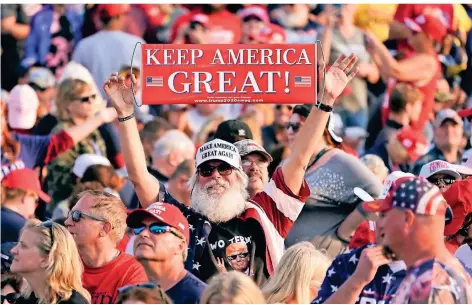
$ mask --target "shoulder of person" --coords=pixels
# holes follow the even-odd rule
[[[76,291],[74,290],[73,289],[72,294],[67,300],[59,301],[58,304],[89,304],[89,303],[86,298]]]

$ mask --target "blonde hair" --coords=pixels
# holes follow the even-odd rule
[[[56,104],[57,106],[57,114],[59,119],[63,120],[70,119],[69,113],[67,109],[70,103],[71,103],[83,92],[88,89],[94,88],[89,84],[84,81],[77,79],[65,79],[59,86],[57,90]]]
[[[314,245],[309,242],[301,242],[290,247],[284,254],[276,268],[274,274],[267,282],[262,289],[268,303],[285,303],[293,301],[299,304],[308,304],[312,302],[311,293],[311,285],[314,278],[318,287],[320,287],[327,271],[331,263],[330,259],[320,251],[316,249]]]
[[[86,196],[91,196],[94,200],[93,204],[91,205],[91,209],[93,209],[93,215],[104,218],[110,223],[112,228],[111,233],[112,239],[118,244],[122,239],[125,233],[126,227],[126,223],[127,211],[125,206],[121,200],[117,197],[113,195],[103,191],[93,190],[87,190],[80,193],[79,196],[80,199]]]
[[[38,219],[30,219],[25,225],[22,230],[31,230],[39,235],[36,245],[41,253],[48,257],[48,266],[45,270],[46,274],[47,289],[44,299],[39,299],[40,303],[49,303],[53,304],[70,298],[74,290],[76,291],[90,302],[91,298],[89,292],[83,288],[82,281],[83,266],[81,262],[76,244],[72,236],[65,227],[53,222],[51,229],[45,227]],[[25,280],[25,285],[23,291],[24,297],[29,298],[33,291],[31,286]],[[51,230],[52,230],[53,237],[51,237]],[[51,247],[52,240],[54,241]]]
[[[254,281],[246,275],[237,271],[232,271],[225,273],[221,273],[213,277],[208,284],[208,286],[204,291],[199,302],[202,304],[263,304],[265,303],[264,297],[261,291]]]

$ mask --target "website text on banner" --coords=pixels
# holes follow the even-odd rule
[[[276,44],[258,45],[169,45],[143,44],[142,49],[142,95],[144,104],[185,104],[208,103],[265,103],[314,104],[316,100],[317,88],[316,57],[316,44],[280,45]]]

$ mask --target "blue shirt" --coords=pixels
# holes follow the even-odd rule
[[[199,304],[200,298],[203,292],[207,285],[191,273],[187,272],[186,276],[174,286],[166,291],[166,293],[172,300],[174,304]]]
[[[26,218],[19,214],[5,207],[1,207],[1,229],[2,243],[9,242],[17,242],[19,238],[20,232],[26,222]]]
[[[361,293],[357,299],[355,304],[390,304],[395,293],[406,274],[405,265],[402,261],[398,261],[379,267],[379,268],[373,280],[363,288]],[[337,291],[346,280],[353,274],[357,267],[362,250],[373,245],[368,245],[347,251],[342,254],[338,255],[331,265],[321,286],[317,298],[312,302],[315,304],[320,304],[325,302],[333,293]]]

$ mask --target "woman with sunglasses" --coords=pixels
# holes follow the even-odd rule
[[[39,303],[60,304],[82,304],[90,302],[90,294],[83,288],[81,278],[83,269],[75,242],[70,233],[62,226],[51,221],[44,222],[34,219],[28,221],[22,230],[19,242],[11,251],[14,257],[11,267],[11,271],[20,275],[26,280],[27,284],[22,287],[21,296],[15,303],[19,304],[35,304]]]
[[[412,33],[408,39],[408,44],[413,48],[414,52],[408,55],[408,57],[398,60],[394,58],[384,44],[379,40],[375,36],[372,32],[366,31],[365,36],[367,48],[379,69],[383,79],[388,80],[388,95],[397,82],[406,82],[410,83],[422,91],[424,95],[421,114],[417,121],[409,124],[416,130],[423,131],[424,126],[429,119],[433,112],[434,100],[438,81],[442,75],[441,66],[436,50],[436,45],[441,42],[446,35],[447,31],[447,26],[440,18],[430,15],[421,15],[413,19],[405,18],[404,23]],[[386,122],[388,114],[388,105],[383,104],[381,110],[382,124]]]
[[[77,157],[82,154],[89,153],[107,156],[107,151],[104,139],[97,129],[102,124],[95,126],[95,130],[83,138],[70,149],[48,164],[48,175],[45,182],[47,186],[48,192],[52,198],[52,204],[47,207],[54,208],[57,203],[65,199],[71,194],[73,185],[75,184],[74,178],[71,171]],[[58,87],[56,100],[59,123],[51,132],[56,133],[64,129],[79,125],[93,118],[97,110],[101,107],[101,103],[97,102],[97,94],[92,85],[84,81],[77,79],[66,79]],[[108,122],[114,120],[117,116],[113,116]]]
[[[333,116],[331,115],[324,130],[323,135],[306,168],[305,178],[310,188],[311,194],[309,199],[286,239],[286,245],[291,246],[300,240],[306,240],[312,238],[312,242],[320,249],[326,249],[329,255],[334,257],[343,252],[348,246],[350,236],[364,219],[355,209],[361,201],[354,193],[354,188],[363,185],[368,189],[368,193],[376,197],[381,190],[381,183],[377,178],[359,159],[344,151],[342,138],[334,133]],[[290,120],[286,125],[290,146],[293,143],[305,121],[313,109],[312,105],[296,105]],[[352,217],[347,218],[351,213]]]

